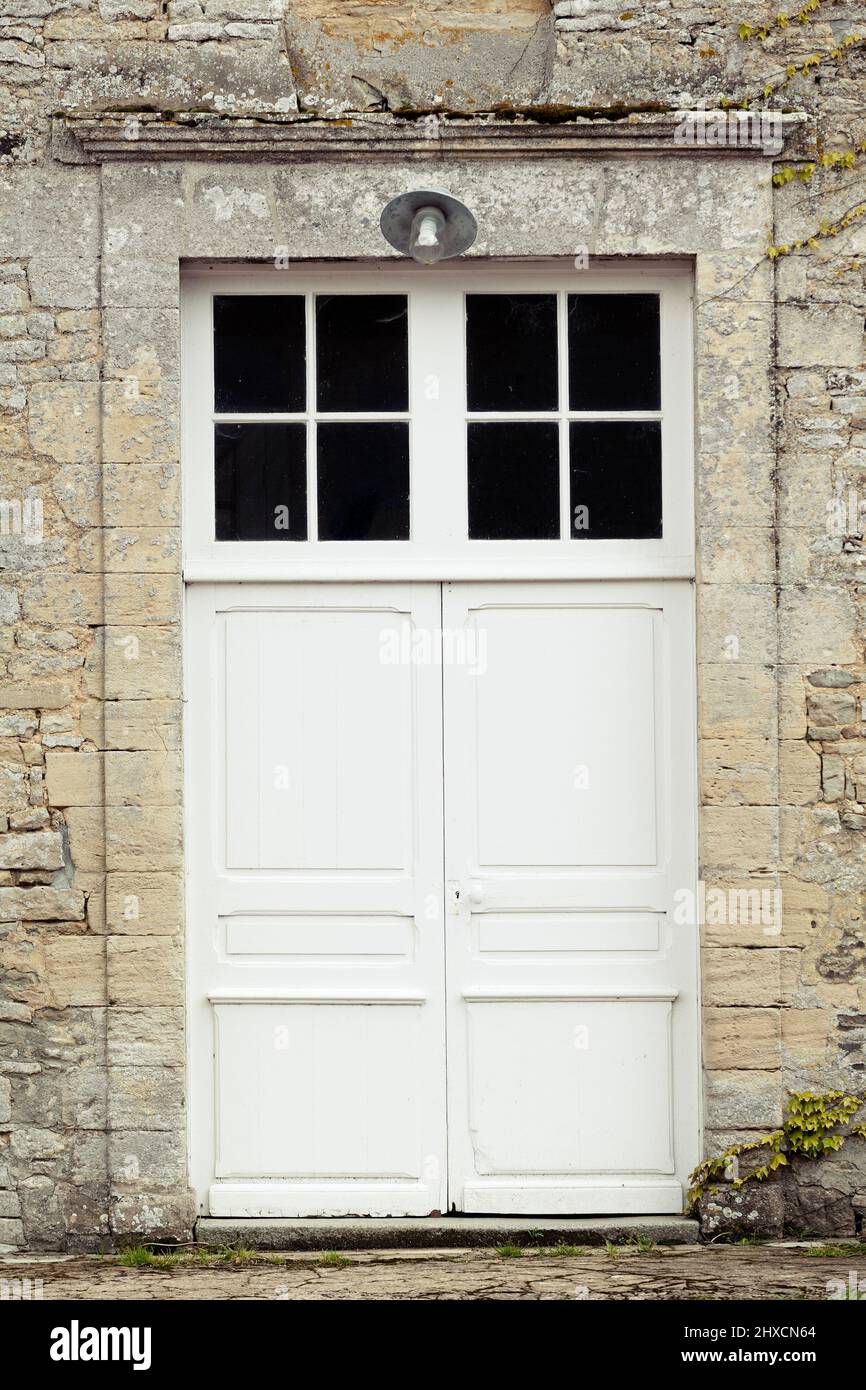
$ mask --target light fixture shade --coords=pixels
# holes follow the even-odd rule
[[[404,193],[389,201],[381,214],[380,230],[390,245],[404,255],[413,256],[412,237],[413,223],[416,213],[423,208],[436,208],[443,214],[444,222],[440,237],[442,251],[438,259],[445,259],[460,255],[472,245],[477,235],[476,219],[465,205],[442,189],[429,188]]]

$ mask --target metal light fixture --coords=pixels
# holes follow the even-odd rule
[[[476,219],[465,205],[442,189],[432,188],[403,193],[391,200],[383,210],[380,220],[380,228],[385,239],[399,252],[427,265],[462,254],[473,244],[477,235]]]

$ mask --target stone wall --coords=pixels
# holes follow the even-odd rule
[[[182,1235],[191,1225],[184,1140],[179,638],[178,265],[180,255],[273,256],[275,246],[307,237],[305,254],[344,255],[354,204],[338,179],[318,194],[311,170],[98,166],[75,134],[75,119],[121,112],[134,140],[139,119],[211,133],[241,116],[267,123],[367,115],[382,128],[429,116],[591,118],[607,131],[648,111],[761,95],[793,66],[866,28],[866,4],[829,3],[763,41],[738,37],[740,22],[770,20],[778,5],[590,0],[493,0],[473,6],[261,0],[0,0],[0,477],[2,576],[0,587],[0,1243],[87,1247],[139,1233]],[[696,254],[699,415],[698,490],[702,877],[710,890],[781,890],[781,922],[721,920],[703,929],[707,1152],[778,1125],[788,1090],[863,1089],[866,1039],[866,745],[861,496],[866,496],[866,353],[864,347],[866,219],[770,263],[762,247],[801,239],[866,199],[863,160],[780,187],[766,216],[766,171],[732,159],[682,178],[681,157],[503,171],[493,194],[483,167],[452,170],[455,186],[494,210],[523,176],[545,214],[526,243],[499,228],[476,248],[480,254],[567,253],[586,240],[594,254]],[[864,140],[864,43],[854,43],[766,98],[810,113],[809,141],[840,152]],[[788,1223],[853,1232],[866,1192],[866,1163],[853,1140],[840,1157],[805,1170],[788,1197]],[[352,255],[381,255],[374,224],[359,231]],[[237,216],[217,224],[227,198]],[[786,1219],[778,1198],[768,1223]]]

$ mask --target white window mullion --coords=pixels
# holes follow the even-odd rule
[[[466,540],[464,333],[462,292],[460,286],[431,283],[411,290],[409,298],[409,369],[411,428],[412,541],[430,550]]]
[[[307,532],[309,541],[315,541],[318,537],[317,478],[317,424],[316,401],[316,353],[315,330],[315,297],[312,293],[306,295],[307,395],[307,406],[308,420],[306,446],[307,453]]]
[[[692,311],[692,282],[682,277],[665,283],[660,292],[661,414],[662,496],[664,534],[666,549],[678,548],[694,558],[694,469],[691,433],[693,429],[693,388],[694,370],[693,351],[689,329]]]
[[[567,304],[567,291],[559,291],[557,298],[558,366],[559,398],[559,446],[560,450],[559,467],[560,499],[560,537],[563,542],[571,538],[569,455],[568,344]]]
[[[261,412],[259,413],[216,413],[211,417],[215,423],[226,424],[260,423],[267,424],[290,423],[304,423],[307,418],[306,412],[293,413]]]

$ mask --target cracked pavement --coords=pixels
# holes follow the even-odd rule
[[[833,1256],[812,1254],[823,1247],[781,1242],[757,1246],[659,1247],[643,1251],[631,1246],[592,1249],[563,1256],[541,1247],[510,1258],[486,1249],[352,1252],[334,1263],[334,1257],[305,1253],[261,1254],[240,1258],[214,1256],[208,1265],[197,1255],[169,1267],[119,1265],[116,1256],[13,1256],[0,1259],[0,1297],[10,1297],[6,1280],[41,1280],[43,1300],[167,1301],[474,1300],[827,1300],[835,1289],[850,1282],[852,1272],[866,1289],[866,1245]]]

